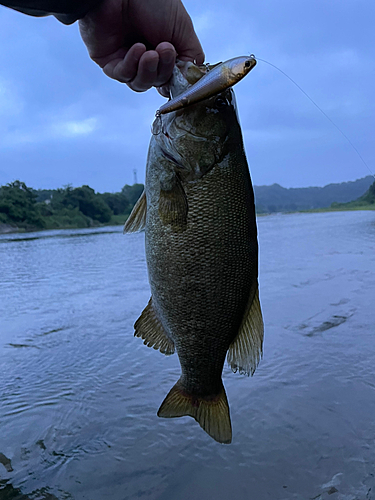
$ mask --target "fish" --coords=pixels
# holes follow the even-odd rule
[[[147,160],[145,190],[134,207],[124,227],[124,233],[145,230],[145,247],[151,297],[147,305],[134,325],[134,335],[142,339],[144,344],[168,355],[177,352],[181,368],[181,376],[164,399],[157,413],[159,417],[169,418],[189,416],[196,420],[206,433],[219,443],[229,444],[233,438],[229,405],[221,377],[226,357],[232,371],[253,375],[262,355],[264,329],[259,297],[258,274],[258,242],[253,189],[245,153],[233,88],[229,87],[216,95],[156,118],[154,122]],[[196,66],[192,62],[180,61],[175,66],[170,83],[172,97],[185,93],[199,78],[203,78],[208,69]]]
[[[195,103],[217,94],[234,85],[247,75],[256,65],[256,60],[254,55],[248,56],[241,56],[213,65],[207,65],[205,68],[209,70],[202,76],[198,67],[195,73],[198,77],[197,81],[183,92],[170,100],[159,108],[156,113],[157,116],[171,112]],[[190,73],[194,71],[191,66]]]

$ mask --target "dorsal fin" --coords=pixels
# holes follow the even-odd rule
[[[124,233],[127,233],[140,231],[145,228],[146,221],[147,207],[147,203],[145,191],[144,190],[142,194],[134,206],[132,211],[127,220],[124,226]]]
[[[230,346],[227,355],[227,360],[233,372],[239,371],[242,374],[253,375],[262,355],[263,338],[264,330],[262,315],[259,298],[259,291],[257,289],[253,299],[247,309],[243,319],[237,336]]]
[[[148,304],[139,317],[134,326],[135,330],[134,336],[142,338],[144,340],[144,344],[157,350],[160,350],[163,354],[170,355],[174,353],[175,351],[174,343],[169,338],[153,307],[152,298],[151,296]]]

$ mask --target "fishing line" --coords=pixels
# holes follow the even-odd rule
[[[362,162],[366,167],[375,180],[375,175],[370,168],[358,150],[349,138],[333,120],[322,110],[319,106],[300,86],[289,76],[283,71],[279,68],[273,64],[263,59],[256,57],[256,61],[261,61],[271,66],[277,70],[281,73],[293,83],[312,103],[330,122],[340,133],[352,147]],[[252,55],[251,56],[255,57],[256,56]]]

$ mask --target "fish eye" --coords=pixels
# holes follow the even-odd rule
[[[220,96],[216,98],[215,102],[215,106],[220,109],[220,108],[224,108],[227,104],[227,100],[224,98]]]
[[[250,60],[246,60],[248,61],[244,61],[246,62],[244,64],[246,68],[250,67]]]

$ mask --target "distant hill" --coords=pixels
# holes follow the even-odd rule
[[[336,210],[340,210],[369,209],[375,209],[375,182],[373,182],[369,188],[365,193],[365,194],[361,196],[357,199],[353,201],[346,203],[335,203],[337,202],[332,203],[331,208]]]
[[[370,186],[368,190],[358,201],[362,201],[368,204],[375,204],[375,182],[373,182],[371,186]]]
[[[293,188],[284,188],[278,184],[274,184],[269,186],[254,186],[256,205],[257,213],[287,212],[329,207],[334,203],[339,204],[354,201],[365,194],[375,179],[371,176],[368,176],[354,181],[332,184],[321,187]]]

